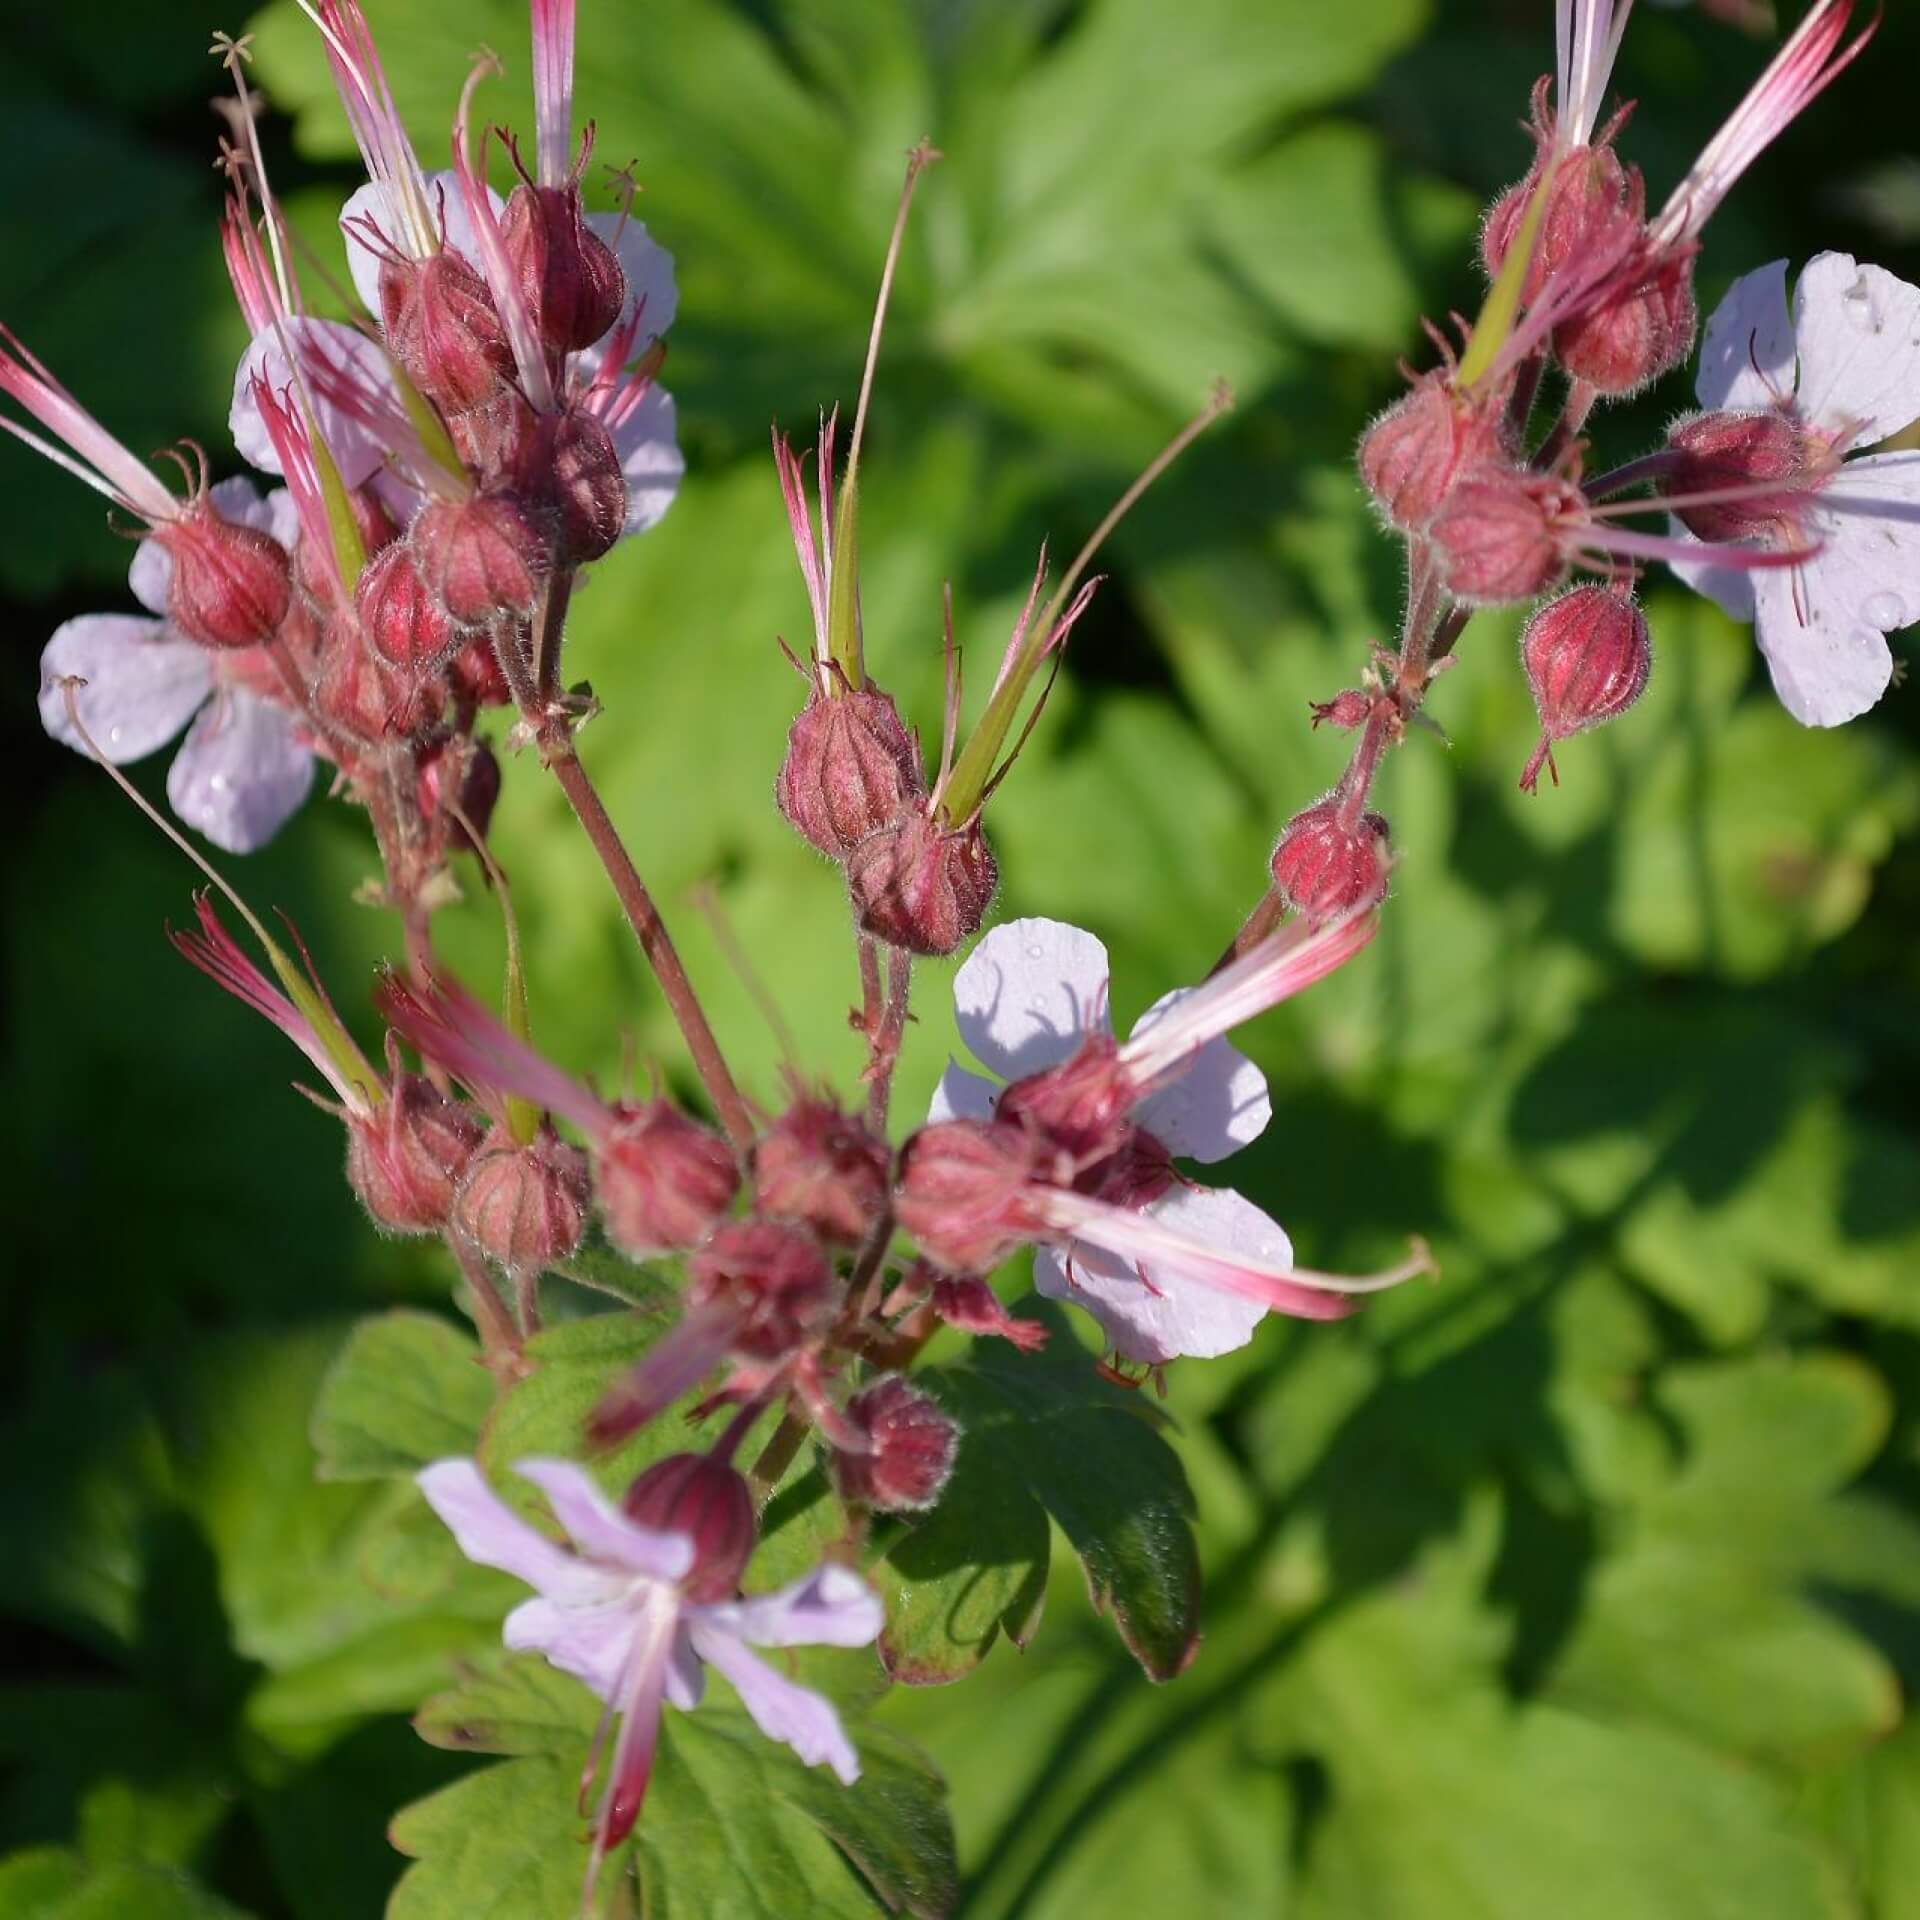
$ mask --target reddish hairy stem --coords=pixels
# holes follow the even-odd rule
[[[470,1310],[481,1337],[483,1362],[503,1381],[518,1378],[524,1371],[521,1334],[482,1257],[456,1232],[450,1231],[445,1235],[465,1282]]]
[[[885,1008],[877,1029],[869,1032],[868,1094],[868,1126],[874,1134],[885,1137],[892,1080],[908,1016],[913,955],[897,947],[889,951],[888,986]]]
[[[569,607],[574,577],[571,569],[552,576],[542,598],[537,627],[534,694],[542,712],[551,703],[557,691],[559,662],[562,636]]]

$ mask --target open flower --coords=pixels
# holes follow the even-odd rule
[[[247,854],[268,843],[311,790],[315,757],[298,716],[262,688],[273,686],[272,668],[259,649],[215,650],[183,636],[168,617],[173,559],[158,539],[148,538],[138,548],[129,574],[132,591],[156,618],[117,614],[84,615],[61,624],[43,650],[39,709],[46,732],[66,745],[88,751],[69,713],[66,679],[83,679],[73,698],[82,724],[105,757],[120,765],[143,758],[188,728],[168,775],[167,792],[174,812],[224,851]],[[272,535],[290,549],[296,536],[289,500],[280,492],[263,501],[248,481],[236,478],[211,487],[207,500],[225,519]]]
[[[442,1459],[419,1473],[418,1484],[469,1560],[508,1572],[536,1591],[506,1618],[502,1637],[509,1648],[537,1652],[555,1667],[584,1681],[621,1721],[608,1781],[596,1817],[592,1876],[606,1852],[626,1837],[638,1816],[650,1776],[664,1700],[687,1712],[702,1700],[705,1665],[727,1678],[760,1731],[851,1785],[860,1775],[859,1759],[829,1701],[776,1672],[749,1648],[807,1645],[854,1647],[872,1643],[885,1621],[881,1603],[857,1573],[831,1563],[772,1593],[738,1598],[738,1579],[755,1543],[751,1496],[737,1472],[711,1457],[679,1455],[648,1469],[617,1507],[580,1466],[560,1459],[523,1459],[513,1469],[541,1490],[572,1543],[565,1549],[512,1513],[470,1459]]]
[[[1130,1105],[1130,1135],[1119,1151],[1088,1170],[1096,1193],[1115,1178],[1129,1183],[1136,1208],[1161,1223],[1274,1264],[1291,1264],[1291,1246],[1281,1226],[1234,1191],[1199,1187],[1173,1172],[1175,1154],[1207,1164],[1223,1159],[1262,1134],[1272,1114],[1263,1075],[1253,1063],[1222,1038],[1200,1046],[1182,1076]],[[955,978],[956,1022],[973,1058],[1010,1082],[1065,1064],[1091,1040],[1111,1041],[1108,955],[1096,937],[1061,921],[1026,919],[1001,925],[984,937]],[[1203,1286],[1185,1285],[1085,1234],[1060,1247],[1040,1246],[1034,1254],[1034,1280],[1041,1294],[1078,1303],[1094,1316],[1120,1355],[1156,1364],[1181,1355],[1212,1356],[1244,1345],[1267,1308],[1258,1300]],[[999,1108],[1004,1087],[951,1062],[934,1097],[931,1120],[990,1120]],[[1135,1036],[1146,1033],[1185,993],[1164,996],[1136,1023]]]
[[[1731,569],[1704,551],[1671,560],[1676,573],[1738,620],[1751,620],[1782,704],[1805,725],[1836,726],[1872,708],[1888,685],[1894,663],[1884,635],[1920,620],[1920,451],[1847,456],[1850,448],[1880,441],[1920,417],[1920,291],[1884,270],[1832,252],[1816,256],[1802,273],[1789,311],[1784,260],[1737,280],[1707,326],[1696,389],[1706,413],[1678,424],[1671,442],[1683,468],[1673,485],[1682,538],[1742,536],[1745,547],[1806,550],[1795,566],[1768,570]],[[1706,504],[1689,510],[1688,494]]]

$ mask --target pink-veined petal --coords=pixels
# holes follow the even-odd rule
[[[878,1596],[858,1574],[836,1563],[826,1563],[807,1575],[774,1592],[698,1608],[693,1617],[698,1624],[757,1645],[776,1647],[800,1645],[861,1646],[874,1641],[884,1624],[884,1610]]]
[[[175,813],[225,852],[247,854],[266,844],[306,798],[312,786],[314,756],[300,737],[294,716],[285,709],[243,689],[229,688],[202,708],[168,771],[167,793]]]
[[[685,459],[678,445],[676,411],[672,397],[658,386],[651,386],[635,405],[609,428],[627,487],[627,508],[624,531],[627,536],[648,530],[660,520],[672,504],[685,471]]]
[[[237,451],[257,470],[276,475],[284,469],[261,413],[253,382],[262,374],[273,393],[299,392],[278,333],[269,330],[254,337],[237,370],[229,423]],[[354,381],[401,404],[383,348],[356,329],[333,321],[296,318],[284,323],[289,345],[301,356],[303,373],[309,368],[308,353],[317,354]],[[387,449],[371,429],[331,402],[309,372],[306,385],[320,434],[347,487],[358,487],[386,466]]]
[[[476,1564],[503,1570],[543,1594],[580,1597],[580,1564],[573,1555],[534,1529],[494,1492],[472,1459],[454,1458],[434,1462],[414,1476],[423,1496],[453,1535],[463,1555]]]
[[[765,1736],[788,1746],[808,1765],[828,1764],[843,1783],[850,1786],[860,1777],[859,1759],[832,1705],[822,1696],[779,1675],[728,1634],[698,1620],[692,1628],[693,1643],[700,1656],[723,1674],[736,1690],[745,1709]]]
[[[1226,1039],[1213,1039],[1192,1054],[1184,1071],[1152,1092],[1134,1108],[1131,1118],[1173,1153],[1205,1164],[1223,1160],[1264,1133],[1273,1112],[1263,1072]],[[1135,1023],[1130,1039],[1145,1035],[1174,1007],[1198,989],[1184,987],[1161,997]]]
[[[1731,619],[1750,624],[1755,616],[1755,570],[1730,566],[1708,556],[1714,551],[1695,536],[1675,517],[1669,516],[1669,532],[1681,547],[1698,549],[1700,558],[1669,557],[1667,563],[1671,571],[1686,585],[1721,608]]]
[[[393,198],[386,185],[372,181],[358,188],[345,203],[340,216],[350,276],[363,305],[377,318],[382,316],[379,291],[381,257],[366,237],[365,223],[370,221],[402,255],[410,252],[405,225],[396,216]],[[425,176],[426,200],[435,225],[445,243],[453,248],[477,272],[480,267],[479,252],[457,177],[451,169]],[[497,212],[505,207],[500,195],[489,186],[488,192]]]
[[[265,498],[247,476],[232,476],[211,486],[207,498],[225,519],[269,534],[289,545],[289,528],[297,529],[297,518],[292,520],[278,503],[280,490]],[[129,570],[129,588],[144,607],[156,615],[167,615],[173,562],[160,541],[149,536],[137,544]]]
[[[1702,407],[1714,410],[1761,410],[1793,397],[1795,382],[1795,340],[1787,293],[1787,261],[1779,260],[1736,279],[1706,324],[1700,354],[1695,388]]]
[[[1849,255],[1830,252],[1816,256],[1803,271],[1795,293],[1795,330],[1800,370],[1798,401],[1801,414],[1812,424],[1830,431],[1855,431],[1855,445],[1869,445],[1920,419],[1920,290],[1878,267],[1859,264]]]
[[[1210,1358],[1243,1347],[1267,1312],[1262,1304],[1215,1289],[1176,1281],[1162,1285],[1128,1259],[1090,1242],[1075,1241],[1064,1251],[1044,1247],[1034,1250],[1033,1275],[1037,1292],[1084,1310],[1097,1322],[1115,1353],[1140,1364],[1157,1365],[1182,1357]]]
[[[636,1635],[637,1616],[630,1589],[610,1590],[605,1598],[589,1604],[560,1602],[539,1594],[510,1611],[502,1627],[502,1643],[508,1650],[538,1653],[552,1665],[585,1683],[603,1702],[613,1703],[630,1659]]]
[[[1087,1034],[1108,1032],[1110,965],[1105,947],[1094,935],[1065,922],[1030,917],[997,926],[980,941],[954,978],[956,1024],[974,1058],[1010,1082],[1067,1060]]]
[[[950,1060],[933,1094],[928,1113],[929,1124],[958,1119],[984,1122],[993,1118],[1001,1088],[999,1083],[976,1074]]]
[[[102,754],[117,765],[137,760],[177,735],[214,689],[211,655],[205,649],[176,637],[164,622],[133,615],[104,614],[78,617],[58,627],[42,652],[39,712],[48,736],[82,752],[87,750],[69,715],[67,690],[57,683],[68,676],[83,678],[87,686],[74,690],[74,702],[83,725]]]
[[[515,1461],[513,1471],[539,1488],[581,1553],[593,1561],[666,1583],[677,1581],[691,1568],[695,1546],[687,1536],[641,1526],[627,1518],[580,1465],[564,1459],[539,1457]]]

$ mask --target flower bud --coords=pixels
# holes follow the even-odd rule
[[[1640,170],[1622,162],[1609,144],[1604,143],[1567,150],[1561,154],[1523,288],[1523,304],[1535,301],[1553,274],[1612,253],[1625,254],[1644,222],[1645,190]],[[1482,257],[1490,278],[1497,276],[1525,215],[1540,177],[1538,162],[1525,179],[1502,195],[1491,209],[1481,232]]]
[[[472,641],[455,655],[448,668],[448,678],[453,697],[466,709],[512,705],[513,696],[496,654],[491,636],[483,635]]]
[[[1022,1224],[1022,1202],[1044,1151],[1027,1130],[1005,1122],[948,1121],[920,1128],[903,1147],[895,1195],[895,1219],[933,1263],[954,1273],[981,1274],[999,1265],[1030,1237]]]
[[[1742,487],[1767,488],[1743,499],[1675,505],[1673,511],[1690,532],[1708,543],[1748,540],[1796,525],[1805,508],[1807,490],[1816,476],[1814,453],[1804,429],[1786,412],[1770,409],[1756,412],[1705,412],[1683,418],[1669,430],[1668,450],[1675,463],[1660,487],[1663,493],[1674,497]]]
[[[737,1353],[753,1359],[778,1361],[804,1345],[831,1321],[837,1304],[834,1273],[817,1239],[802,1226],[762,1219],[732,1221],[718,1228],[688,1263],[688,1299],[693,1308],[721,1307],[733,1318],[729,1345]]]
[[[415,676],[436,672],[459,645],[447,615],[423,581],[407,545],[394,542],[379,552],[362,573],[355,591],[355,605],[362,631],[372,651],[387,664]]]
[[[1552,768],[1551,747],[1555,742],[1603,723],[1630,708],[1644,689],[1652,663],[1647,622],[1629,590],[1611,586],[1585,585],[1574,589],[1539,609],[1528,622],[1521,638],[1522,659],[1544,734],[1522,776],[1522,790],[1534,791],[1542,764]]]
[[[1340,731],[1350,731],[1365,723],[1374,703],[1369,695],[1359,689],[1346,689],[1329,701],[1310,703],[1311,727],[1315,731],[1322,722]]]
[[[1553,333],[1554,352],[1565,370],[1609,398],[1627,397],[1684,363],[1691,352],[1697,325],[1691,252],[1678,252],[1654,259],[1635,272],[1621,290],[1608,293],[1558,326]]]
[[[973,1275],[937,1276],[932,1282],[931,1302],[934,1312],[947,1324],[974,1335],[1004,1337],[1022,1351],[1034,1351],[1046,1344],[1047,1329],[1041,1322],[1012,1317],[985,1281]]]
[[[1464,393],[1455,388],[1447,372],[1437,371],[1422,377],[1403,398],[1376,419],[1363,435],[1357,455],[1362,481],[1387,523],[1404,532],[1418,532],[1432,520],[1461,476],[1502,457],[1505,391]]]
[[[356,739],[372,743],[418,737],[436,725],[445,699],[446,686],[435,678],[410,675],[389,667],[375,655],[355,619],[334,622],[323,645],[320,674],[313,694],[320,713],[335,726]]]
[[[1383,815],[1368,812],[1350,826],[1342,822],[1340,797],[1337,792],[1299,812],[1283,830],[1270,861],[1275,888],[1287,903],[1311,922],[1320,922],[1371,904],[1385,895],[1389,871],[1389,826]]]
[[[758,1538],[753,1499],[746,1481],[735,1469],[710,1455],[683,1453],[658,1461],[635,1480],[622,1501],[623,1512],[638,1526],[685,1536],[693,1543],[694,1563],[679,1585],[685,1597],[696,1604],[719,1604],[734,1598]]]
[[[563,568],[587,564],[609,553],[625,530],[628,497],[624,473],[609,429],[598,417],[578,407],[560,415],[542,416],[518,456],[521,482],[528,494],[544,503],[551,511],[557,565]]]
[[[826,694],[815,691],[790,727],[787,752],[775,781],[775,801],[791,825],[819,852],[843,860],[860,842],[896,818],[903,806],[924,794],[916,748],[890,695],[872,686]]]
[[[865,1241],[887,1208],[890,1161],[889,1147],[856,1119],[824,1100],[805,1098],[797,1100],[756,1143],[752,1154],[757,1206],[767,1215],[802,1222],[829,1245],[857,1245]]]
[[[1126,1125],[1117,1146],[1108,1156],[1087,1167],[1074,1181],[1076,1189],[1113,1205],[1138,1211],[1164,1196],[1177,1181],[1171,1153],[1159,1140],[1141,1127]]]
[[[452,1203],[451,1220],[485,1255],[513,1275],[535,1275],[570,1256],[581,1244],[591,1193],[586,1155],[544,1125],[531,1143],[523,1147],[498,1125],[468,1163]]]
[[[260,645],[273,638],[288,614],[292,591],[291,564],[286,550],[267,532],[224,518],[209,502],[201,501],[178,520],[156,528],[155,536],[172,562],[167,611],[175,627],[188,638],[210,648],[229,649]]]
[[[500,222],[506,250],[545,345],[556,354],[583,351],[601,339],[619,319],[627,294],[625,275],[612,251],[584,220],[578,186],[571,182],[561,186],[516,186]]]
[[[861,841],[847,857],[846,872],[856,917],[862,931],[910,952],[935,957],[952,953],[979,928],[997,885],[997,866],[977,818],[959,829],[946,828],[912,805]]]
[[[454,738],[433,742],[418,753],[416,763],[416,801],[423,820],[436,822],[450,799],[457,803],[466,824],[456,818],[452,824],[455,841],[471,849],[467,823],[483,841],[502,785],[499,762],[486,742]]]
[[[347,1180],[377,1226],[398,1234],[442,1232],[449,1219],[456,1187],[485,1133],[476,1114],[446,1097],[423,1076],[398,1070],[393,1074],[390,1097],[368,1118],[349,1122]]]
[[[661,1098],[641,1103],[620,1103],[607,1133],[596,1143],[595,1184],[609,1235],[628,1254],[636,1258],[697,1246],[726,1212],[739,1188],[740,1176],[734,1153],[723,1139]]]
[[[1127,1116],[1139,1093],[1119,1064],[1117,1042],[1108,1034],[1092,1034],[1064,1062],[1013,1082],[1002,1093],[995,1112],[1001,1121],[1030,1127],[1077,1161],[1101,1159],[1118,1150],[1127,1129]]]
[[[867,1450],[836,1450],[832,1457],[833,1477],[842,1501],[887,1512],[923,1511],[934,1505],[951,1476],[960,1437],[959,1425],[931,1398],[896,1375],[888,1375],[853,1397],[844,1409],[847,1421],[868,1439]]]
[[[456,415],[484,406],[515,373],[511,344],[483,280],[452,247],[443,247],[423,263],[387,261],[381,271],[381,299],[386,342],[418,389],[448,413]]]
[[[424,582],[452,620],[465,628],[484,626],[500,616],[524,616],[532,611],[550,563],[549,543],[532,513],[515,494],[480,494],[463,501],[434,501],[417,516],[411,535],[412,558]]]
[[[1561,576],[1565,563],[1558,522],[1579,515],[1582,504],[1578,490],[1552,475],[1515,469],[1485,468],[1458,483],[1429,528],[1444,586],[1458,598],[1479,605],[1498,605],[1526,600],[1547,589]]]

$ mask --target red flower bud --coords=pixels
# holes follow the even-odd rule
[[[733,1599],[756,1543],[757,1531],[753,1498],[746,1481],[736,1470],[710,1455],[682,1453],[656,1462],[637,1478],[621,1502],[626,1516],[640,1526],[689,1537],[695,1550],[692,1568],[679,1584],[686,1598],[697,1604],[717,1604]]]
[[[626,279],[614,253],[584,220],[578,186],[571,182],[561,186],[516,186],[500,222],[506,250],[545,345],[556,353],[580,352],[600,340],[618,320],[626,298]]]
[[[1652,662],[1647,621],[1629,591],[1611,586],[1587,585],[1576,588],[1539,609],[1528,622],[1520,641],[1523,663],[1544,733],[1521,778],[1522,790],[1534,791],[1542,764],[1552,770],[1551,744],[1612,719],[1632,706],[1645,687]]]
[[[390,666],[416,676],[436,672],[459,646],[448,616],[422,580],[407,545],[395,542],[379,552],[361,574],[354,596],[361,629],[374,653]]]
[[[538,417],[516,388],[505,385],[488,403],[464,413],[448,416],[447,425],[462,463],[469,473],[480,477],[484,484],[495,485],[508,481],[519,472],[523,451],[538,432]]]
[[[1776,488],[1741,499],[1673,507],[1676,515],[1695,536],[1709,542],[1742,541],[1797,526],[1806,504],[1807,491],[1817,477],[1815,453],[1803,428],[1785,411],[1769,410],[1749,413],[1707,412],[1683,418],[1669,430],[1668,448],[1675,461],[1660,490],[1673,497],[1740,487]]]
[[[933,1280],[931,1302],[935,1313],[946,1323],[970,1334],[1003,1337],[1023,1351],[1034,1351],[1046,1343],[1047,1329],[1041,1322],[1011,1317],[985,1281],[972,1275],[940,1276]]]
[[[889,1147],[858,1121],[824,1100],[805,1098],[796,1101],[757,1142],[752,1153],[757,1204],[764,1214],[797,1221],[811,1228],[826,1244],[854,1245],[864,1242],[887,1208],[890,1161]]]
[[[1027,1126],[1076,1160],[1102,1159],[1118,1150],[1128,1129],[1127,1116],[1140,1093],[1118,1064],[1118,1044],[1109,1034],[1091,1034],[1065,1062],[1011,1083],[1002,1094],[995,1112],[1001,1121]]]
[[[863,839],[847,857],[846,870],[853,905],[861,930],[912,953],[936,957],[952,953],[979,928],[997,885],[997,866],[977,818],[960,829],[947,829],[913,805]]]
[[[1599,144],[1572,149],[1561,156],[1523,288],[1523,303],[1533,303],[1552,274],[1611,252],[1625,254],[1644,222],[1645,184],[1638,169],[1625,164],[1604,140]],[[1538,161],[1525,179],[1500,197],[1490,211],[1481,235],[1482,257],[1490,277],[1498,275],[1540,179]]]
[[[288,552],[269,533],[226,519],[204,499],[178,520],[155,528],[155,535],[172,562],[168,599],[168,615],[180,633],[206,647],[228,649],[255,646],[271,640],[288,614],[293,589]]]
[[[583,566],[608,554],[624,532],[628,500],[626,481],[610,431],[597,416],[576,408],[562,415],[542,417],[518,454],[520,480],[530,496],[541,500],[551,511],[558,566]]]
[[[442,1232],[449,1219],[457,1184],[485,1134],[478,1115],[442,1095],[424,1076],[396,1071],[389,1097],[369,1118],[349,1123],[347,1180],[377,1226],[397,1234]]]
[[[698,1246],[728,1209],[741,1181],[735,1155],[724,1140],[661,1098],[641,1103],[620,1103],[608,1132],[597,1144],[595,1179],[600,1205],[610,1237],[626,1252],[637,1258]]]
[[[456,655],[448,667],[448,678],[453,697],[467,709],[488,706],[512,705],[513,695],[494,649],[492,638],[484,635],[473,640]]]
[[[1547,589],[1561,576],[1565,563],[1559,523],[1581,515],[1583,504],[1577,489],[1552,475],[1515,469],[1485,468],[1458,483],[1429,529],[1445,587],[1458,598],[1475,604],[1496,605],[1526,600]]]
[[[586,1155],[545,1127],[524,1148],[499,1126],[468,1163],[452,1203],[452,1223],[495,1263],[516,1275],[535,1275],[573,1254],[582,1239],[591,1192]]]
[[[1003,1122],[949,1121],[922,1127],[903,1147],[895,1197],[896,1219],[931,1261],[953,1273],[980,1274],[997,1267],[1031,1237],[1022,1224],[1022,1202],[1044,1151],[1028,1130]]]
[[[1684,363],[1691,352],[1697,326],[1691,252],[1677,252],[1651,260],[1621,290],[1608,294],[1555,328],[1554,351],[1566,371],[1612,399],[1628,396]]]
[[[1418,531],[1432,521],[1461,475],[1500,459],[1504,451],[1505,391],[1462,393],[1452,385],[1450,373],[1438,370],[1422,377],[1409,392],[1373,422],[1360,441],[1357,464],[1364,484],[1387,523],[1404,532]]]
[[[960,1437],[958,1425],[933,1399],[894,1374],[880,1379],[847,1402],[845,1419],[868,1438],[868,1450],[836,1450],[832,1458],[834,1480],[842,1500],[886,1512],[921,1511],[933,1506],[951,1476]]]
[[[417,738],[436,725],[446,698],[446,686],[435,678],[410,675],[388,666],[373,651],[355,619],[334,622],[323,645],[320,674],[315,690],[315,702],[325,719],[354,738],[369,742]]]
[[[1326,920],[1377,901],[1385,894],[1389,870],[1389,827],[1383,815],[1365,812],[1351,827],[1342,822],[1340,796],[1336,793],[1299,812],[1283,830],[1270,861],[1275,888],[1287,903],[1312,922]]]
[[[381,270],[381,298],[386,341],[415,385],[448,414],[462,414],[488,403],[515,371],[511,345],[483,280],[453,249],[444,247],[423,263],[387,261]]]
[[[775,782],[775,799],[786,819],[813,847],[833,858],[844,859],[861,841],[894,819],[905,804],[922,796],[924,787],[916,748],[890,695],[872,686],[824,695],[816,691],[790,727],[787,752]]]
[[[1077,1190],[1133,1211],[1143,1208],[1167,1193],[1177,1180],[1170,1151],[1155,1137],[1137,1126],[1125,1126],[1118,1146],[1108,1156],[1087,1167],[1073,1182]]]
[[[1336,695],[1332,701],[1310,703],[1311,726],[1314,731],[1324,722],[1341,731],[1351,731],[1364,723],[1372,708],[1372,697],[1357,689],[1347,689]]]
[[[815,1237],[801,1226],[761,1219],[734,1221],[717,1229],[688,1263],[688,1300],[694,1308],[720,1307],[733,1318],[729,1344],[735,1352],[756,1360],[780,1360],[824,1330],[838,1304],[833,1270]]]
[[[433,742],[418,752],[416,764],[416,801],[422,817],[430,823],[437,821],[450,798],[456,802],[465,820],[483,841],[501,788],[501,771],[496,757],[485,742],[456,737]],[[458,844],[472,848],[466,825],[456,818],[453,822],[453,836]]]
[[[499,616],[524,616],[532,611],[550,563],[549,542],[525,504],[511,493],[480,494],[463,501],[436,501],[427,506],[415,520],[411,536],[412,558],[423,580],[454,622],[468,628],[486,625]]]

